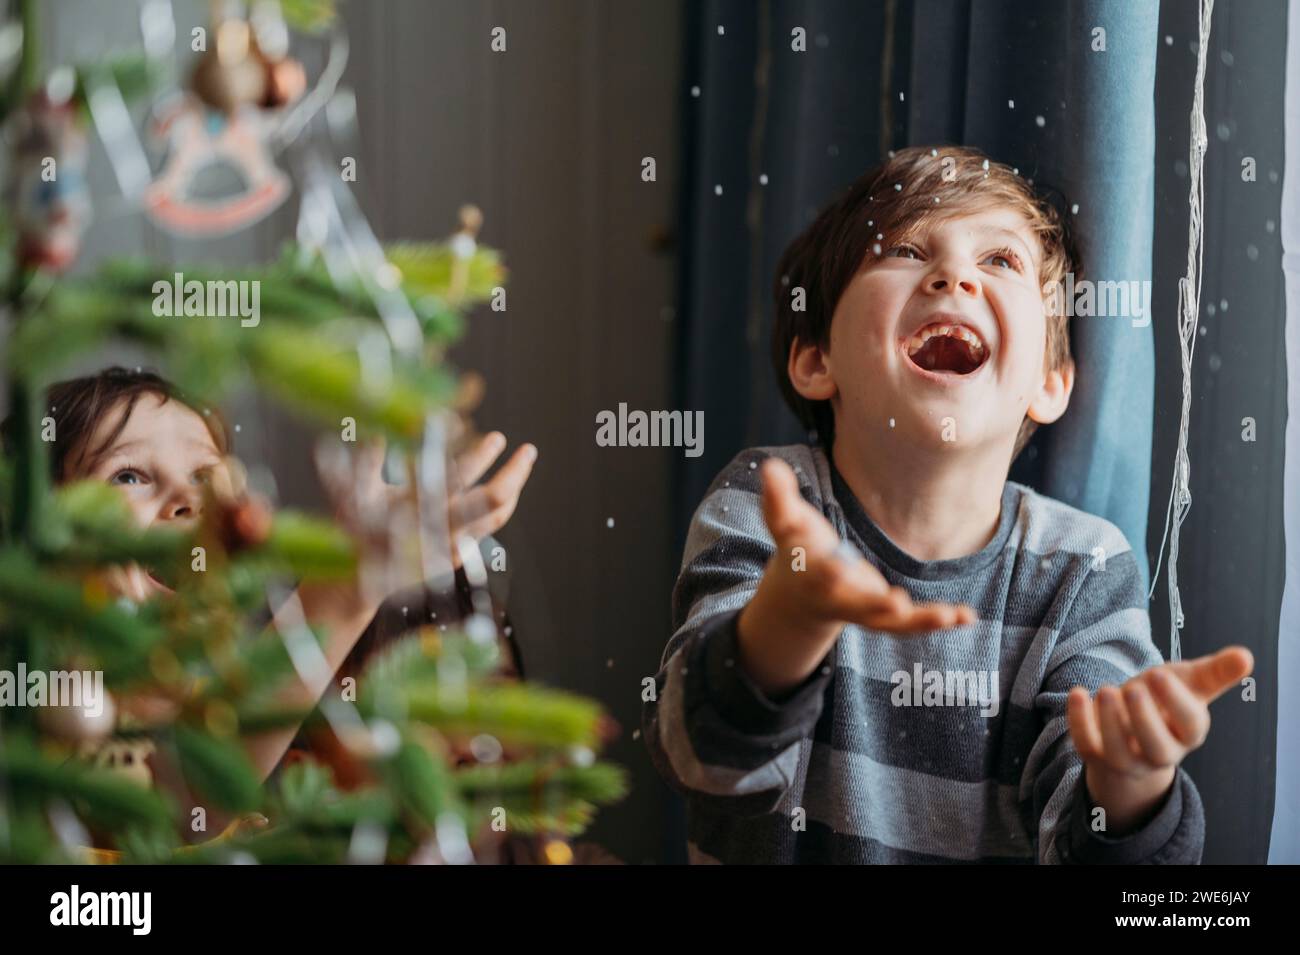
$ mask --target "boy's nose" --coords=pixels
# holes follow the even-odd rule
[[[165,503],[163,510],[163,518],[169,520],[193,520],[201,513],[201,505],[197,494],[182,492],[176,494]]]
[[[951,264],[940,264],[929,281],[929,290],[933,292],[963,292],[969,295],[978,295],[981,287],[977,272],[959,265]]]

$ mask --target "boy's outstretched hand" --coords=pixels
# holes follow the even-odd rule
[[[507,438],[498,431],[483,436],[456,459],[453,491],[448,504],[450,523],[455,533],[467,534],[477,540],[495,533],[503,527],[512,515],[539,453],[533,444],[522,444],[490,479],[481,484],[477,483],[503,452],[507,444]]]
[[[1204,657],[1154,666],[1126,681],[1122,687],[1102,686],[1093,699],[1085,687],[1075,686],[1068,695],[1067,714],[1071,738],[1085,765],[1086,787],[1094,805],[1106,809],[1106,830],[1111,836],[1140,827],[1163,802],[1182,759],[1204,742],[1210,726],[1209,703],[1234,686],[1253,670],[1253,656],[1245,647],[1231,646]]]
[[[770,457],[761,467],[763,516],[777,547],[751,600],[739,616],[738,630],[743,668],[765,692],[778,695],[801,684],[825,655],[847,623],[895,634],[910,634],[973,623],[977,616],[970,607],[939,603],[915,604],[902,587],[891,587],[875,567],[841,538],[824,516],[800,496],[797,477],[785,462]]]

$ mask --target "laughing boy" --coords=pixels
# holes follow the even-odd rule
[[[1179,763],[1209,732],[1208,703],[1251,672],[1252,656],[1239,646],[1191,661],[1164,663],[1151,638],[1142,574],[1128,542],[1115,525],[1007,480],[1011,463],[1037,427],[1064,414],[1075,382],[1065,311],[1049,308],[1050,292],[1077,267],[1058,213],[1010,169],[968,148],[907,148],[861,177],[789,245],[777,269],[773,355],[785,398],[816,437],[816,444],[745,450],[719,474],[694,516],[673,598],[673,634],[644,715],[645,736],[659,771],[688,798],[690,855],[694,862],[852,862],[1197,863],[1202,855],[1205,816],[1195,785]],[[939,692],[898,694],[899,674],[982,674],[1002,695],[996,707]]]

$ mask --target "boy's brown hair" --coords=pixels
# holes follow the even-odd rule
[[[900,150],[859,177],[789,244],[778,263],[773,290],[775,309],[771,354],[783,396],[805,427],[816,431],[819,442],[829,450],[834,438],[834,418],[829,400],[808,401],[793,388],[787,369],[794,340],[828,345],[832,315],[846,287],[862,267],[865,258],[911,237],[933,220],[1007,206],[1024,215],[1041,246],[1038,280],[1041,289],[1056,288],[1069,271],[1081,278],[1078,252],[1065,220],[1049,198],[1007,166],[993,161],[977,149],[959,146],[913,147]],[[1067,310],[1048,308],[1044,370],[1064,369],[1071,361]],[[1012,459],[1024,448],[1038,425],[1026,416],[1018,434]],[[804,289],[804,310],[794,311],[794,288]]]
[[[51,444],[51,479],[57,484],[90,471],[124,429],[139,399],[150,393],[166,400],[175,400],[195,411],[203,418],[219,453],[224,456],[230,449],[229,432],[219,411],[202,405],[186,397],[176,385],[154,372],[141,370],[133,371],[114,365],[93,375],[62,381],[50,386],[47,391],[48,413],[54,420],[56,440]],[[111,431],[98,447],[90,448],[89,443],[102,418],[123,400],[125,402]],[[12,420],[5,420],[3,430],[7,446],[11,443]]]

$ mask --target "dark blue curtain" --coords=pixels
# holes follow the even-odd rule
[[[703,456],[684,465],[679,510],[682,528],[716,471],[741,447],[806,439],[781,399],[767,353],[771,322],[770,290],[776,261],[785,246],[827,201],[891,149],[909,145],[957,143],[976,146],[1078,206],[1074,221],[1089,279],[1150,281],[1152,246],[1155,66],[1159,42],[1157,0],[1074,0],[1052,5],[1030,0],[851,0],[847,2],[716,0],[694,7],[688,68],[687,123],[681,406],[705,411],[708,438]],[[1012,478],[1114,522],[1126,533],[1145,571],[1154,373],[1151,326],[1113,317],[1073,319],[1072,343],[1079,371],[1070,409],[1060,421],[1040,431],[1012,469]],[[806,30],[807,52],[792,51],[792,30]]]

